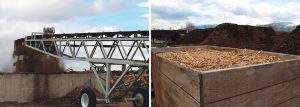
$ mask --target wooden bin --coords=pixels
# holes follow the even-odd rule
[[[181,51],[196,48],[221,49],[234,49],[230,48],[211,46],[188,46],[184,47],[160,48],[152,48],[152,78],[154,83],[155,95],[155,100],[158,107],[300,107],[300,58],[299,56],[276,53],[264,52],[262,53],[276,55],[284,59],[283,61],[239,67],[205,71],[203,72],[196,72],[195,70],[183,66],[178,63],[171,61],[156,55],[157,53],[173,51]]]

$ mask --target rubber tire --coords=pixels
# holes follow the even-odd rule
[[[143,102],[142,106],[138,106],[135,102],[136,101],[133,101],[134,107],[149,107],[149,92],[143,89],[138,89],[140,90],[136,90],[133,95],[134,98],[135,96],[135,95],[139,93],[142,94],[143,98],[144,98],[144,102]]]
[[[82,106],[81,101],[81,96],[85,93],[88,95],[89,99],[89,103],[88,107],[96,107],[96,102],[97,104],[96,100],[96,96],[93,90],[86,88],[87,89],[83,89],[80,94],[79,101],[80,106]]]

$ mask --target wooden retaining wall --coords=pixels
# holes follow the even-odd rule
[[[174,62],[158,56],[155,54],[162,52],[186,50],[194,48],[232,49],[228,48],[211,46],[190,46],[186,47],[162,48],[156,48],[152,49],[152,77],[154,84],[156,100],[158,107],[275,107],[273,106],[282,107],[286,105],[293,107],[299,106],[300,100],[299,101],[300,91],[300,61],[299,56],[265,52],[267,54],[275,54],[285,59],[284,61],[274,62],[275,63],[262,64],[218,70],[213,70],[202,72],[198,72]]]

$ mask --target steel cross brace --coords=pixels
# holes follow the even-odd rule
[[[110,103],[110,95],[117,89],[123,89],[126,93],[122,93],[124,95],[129,91],[133,85],[139,81],[140,76],[144,73],[148,73],[149,49],[149,38],[146,36],[136,36],[136,34],[132,37],[119,37],[118,33],[118,37],[114,38],[110,37],[98,37],[92,38],[88,37],[84,38],[78,38],[74,35],[72,39],[69,34],[69,38],[64,38],[62,35],[61,38],[56,38],[55,35],[50,38],[41,38],[41,35],[35,35],[29,36],[25,38],[25,45],[33,50],[38,51],[56,58],[68,60],[87,61],[90,65],[93,72],[97,80],[100,85],[101,89],[105,94],[105,101]],[[116,78],[112,76],[111,65],[123,65],[127,68],[122,70],[122,74]],[[102,64],[105,68],[105,75],[104,84],[102,82],[98,71],[94,68],[98,66],[95,64]],[[126,78],[124,78],[130,74],[134,74],[134,79],[126,83]],[[114,57],[115,53],[116,55],[122,57]],[[137,68],[139,70],[133,70],[133,68]],[[97,54],[97,50],[100,51]],[[95,56],[98,55],[98,57]]]

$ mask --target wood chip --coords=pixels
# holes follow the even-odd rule
[[[270,55],[264,54],[263,53],[259,51],[255,52],[243,49],[229,50],[221,50],[209,49],[205,49],[195,48],[197,49],[193,49],[186,51],[181,51],[171,52],[159,53],[158,55],[169,60],[179,63],[191,68],[195,69],[199,71],[206,71],[216,69],[220,69],[236,67],[244,66],[248,65],[261,64],[273,62],[281,60],[279,56]]]

